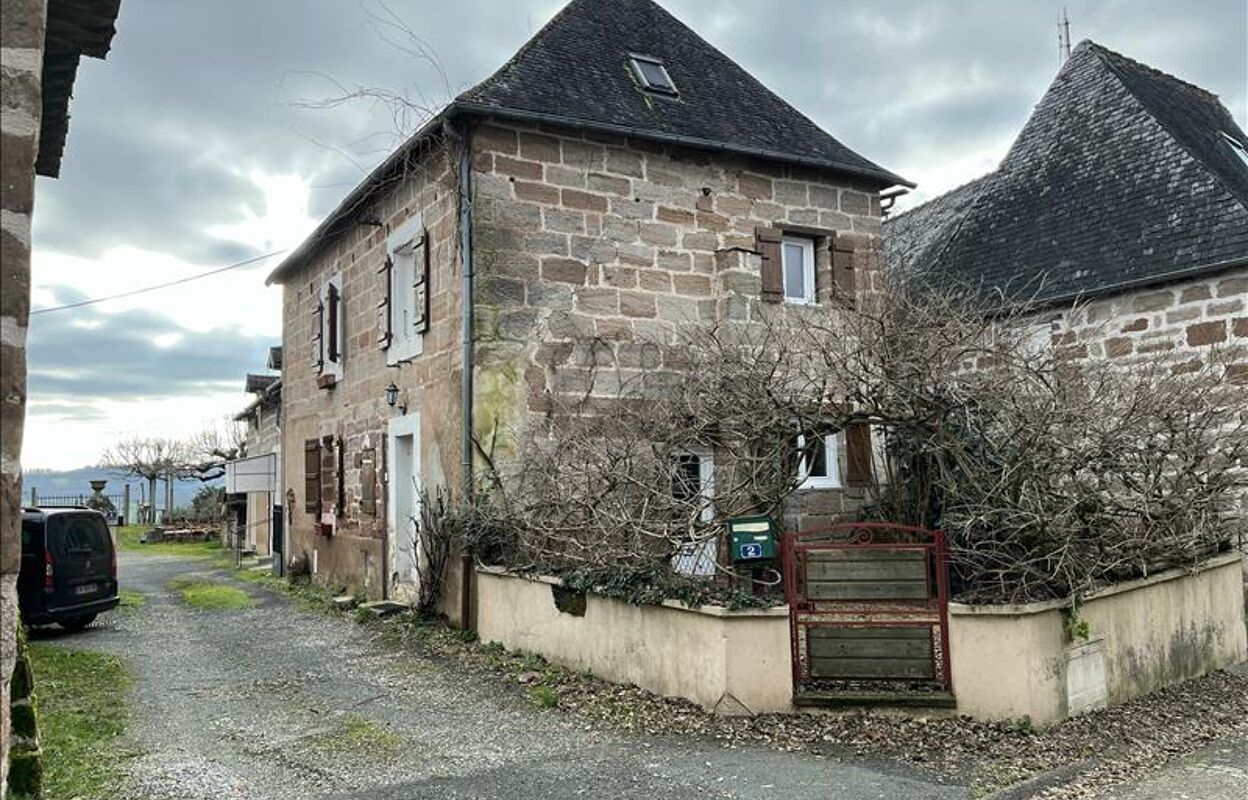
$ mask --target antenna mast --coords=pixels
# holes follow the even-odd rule
[[[1059,63],[1063,62],[1069,58],[1071,54],[1071,47],[1070,24],[1066,7],[1062,8],[1062,17],[1058,24],[1059,34]]]

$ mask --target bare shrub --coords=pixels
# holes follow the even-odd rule
[[[1248,425],[1242,391],[1228,380],[1226,353],[1182,365],[1142,361],[1115,370],[1036,335],[1035,309],[1021,303],[989,315],[967,295],[879,284],[852,304],[752,308],[748,322],[688,325],[680,332],[684,364],[622,369],[613,343],[588,339],[573,344],[592,376],[580,397],[549,398],[545,415],[531,414],[527,428],[516,433],[522,458],[497,459],[491,446],[479,444],[488,465],[473,510],[472,539],[483,557],[520,569],[561,571],[625,567],[641,573],[668,570],[672,557],[720,536],[724,519],[749,512],[781,516],[798,482],[799,437],[869,423],[881,451],[862,517],[944,529],[949,537],[956,587],[965,599],[1008,602],[1083,594],[1096,586],[1173,565],[1188,565],[1243,537],[1245,522],[1235,509],[1244,491]],[[714,454],[713,492],[688,492],[684,454]]]

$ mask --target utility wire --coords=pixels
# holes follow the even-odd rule
[[[286,250],[278,250],[243,261],[173,281],[137,289],[113,295],[85,300],[55,307],[36,309],[29,312],[31,316],[76,308],[141,294],[182,284],[253,264],[286,252]]]

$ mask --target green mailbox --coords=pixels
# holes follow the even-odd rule
[[[776,560],[776,531],[774,522],[766,515],[733,518],[727,521],[731,554],[731,560],[735,563],[747,563]]]

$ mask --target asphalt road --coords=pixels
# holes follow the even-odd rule
[[[1248,795],[1248,736],[1238,736],[1215,742],[1189,757],[1180,760],[1145,778],[1122,785],[1105,795],[1106,800],[1244,800]]]
[[[393,653],[366,626],[297,609],[291,601],[254,586],[236,583],[258,599],[255,608],[213,612],[187,607],[166,585],[175,577],[200,571],[210,580],[235,583],[201,562],[123,553],[120,566],[122,586],[145,594],[145,605],[108,614],[85,632],[50,639],[64,646],[105,651],[121,657],[133,671],[132,720],[126,744],[145,754],[132,762],[130,783],[123,797],[132,800],[291,800],[366,798],[370,800],[596,798],[675,800],[714,798],[821,800],[966,798],[967,788],[940,783],[932,776],[894,764],[746,748],[675,737],[628,737],[596,729],[571,714],[536,709],[520,695],[484,678],[465,676],[443,661]]]

